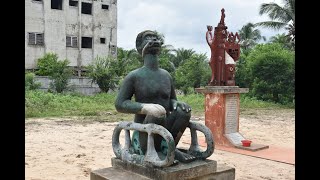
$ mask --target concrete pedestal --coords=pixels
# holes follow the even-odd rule
[[[204,88],[197,88],[195,92],[203,93],[205,96],[205,124],[212,132],[216,144],[229,147],[235,147],[244,149],[252,151],[268,148],[268,146],[252,143],[250,147],[243,147],[241,140],[245,139],[239,132],[239,124],[240,102],[240,93],[245,93],[249,92],[249,88],[240,88],[237,86],[207,86]]]
[[[126,162],[119,160],[121,159],[112,158],[112,167],[98,170],[91,172],[90,176],[90,180],[113,180],[132,179],[136,180],[141,179],[141,180],[146,179],[166,180],[173,179],[182,179],[205,180],[213,179],[216,180],[235,180],[235,169],[233,168],[222,165],[217,166],[217,162],[212,160],[198,160],[188,163],[178,163],[178,164],[163,168],[144,166],[136,164]]]

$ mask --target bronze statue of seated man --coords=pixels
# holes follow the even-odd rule
[[[159,67],[159,55],[161,51],[162,42],[155,32],[148,30],[138,33],[136,40],[136,45],[137,51],[141,54],[145,64],[142,67],[132,71],[125,77],[119,91],[115,104],[117,111],[125,113],[131,113],[135,114],[134,122],[143,124],[152,123],[161,125],[167,129],[171,133],[176,146],[189,123],[191,115],[191,107],[185,103],[177,100],[171,75],[165,70]],[[175,159],[181,162],[189,162],[196,159],[195,156],[185,153],[176,148],[175,151]],[[140,132],[139,135],[139,142],[143,153],[145,153],[147,144],[147,134]],[[155,147],[157,151],[161,151],[161,144],[162,138],[159,136],[154,139]],[[134,96],[135,101],[131,100]]]

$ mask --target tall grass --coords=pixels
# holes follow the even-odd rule
[[[73,116],[104,116],[108,115],[112,121],[123,120],[128,119],[130,115],[120,114],[116,110],[114,106],[115,99],[117,94],[115,93],[102,93],[91,96],[87,96],[76,93],[64,93],[60,94],[43,92],[44,91],[26,91],[25,96],[25,115],[27,118],[32,117],[50,117]],[[190,95],[178,95],[178,100],[188,103],[192,108],[192,115],[204,115],[204,103],[205,97],[201,94],[192,94]],[[241,95],[240,102],[240,108],[293,108],[286,106],[280,105],[269,102],[260,101],[253,98],[243,97]]]

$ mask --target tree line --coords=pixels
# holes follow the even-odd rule
[[[295,50],[295,0],[284,0],[284,5],[281,6],[275,3],[265,3],[260,6],[260,15],[267,14],[271,21],[255,23],[250,22],[244,25],[239,31],[240,39],[241,55],[239,59],[236,63],[236,85],[240,87],[245,87],[250,88],[250,92],[246,95],[259,99],[283,104],[294,103],[295,77],[295,58],[294,54]],[[202,87],[207,85],[211,77],[211,71],[208,64],[209,60],[206,54],[198,53],[191,49],[180,48],[176,49],[171,45],[163,43],[159,63],[160,67],[167,70],[173,78],[175,87],[180,90],[185,94],[194,93],[194,88]],[[87,68],[86,76],[92,78],[93,82],[97,83],[103,92],[108,92],[110,89],[115,90],[119,87],[123,78],[131,71],[143,65],[143,59],[136,49],[126,50],[118,46],[117,51],[117,57],[97,57]],[[68,60],[58,61],[57,54],[47,54],[38,60],[38,68],[37,75],[48,75],[52,80],[52,89],[57,92],[61,92],[67,88],[67,80],[72,75],[68,68]],[[286,29],[288,33],[278,34],[272,37],[267,42],[265,37],[261,35],[259,27],[266,27],[278,30],[282,28]],[[32,77],[28,75],[28,86],[36,87],[32,81]],[[158,33],[162,40],[165,41],[165,35]]]

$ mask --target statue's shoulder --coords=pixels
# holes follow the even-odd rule
[[[162,75],[163,74],[171,77],[171,75],[167,70],[160,68],[159,69]]]

